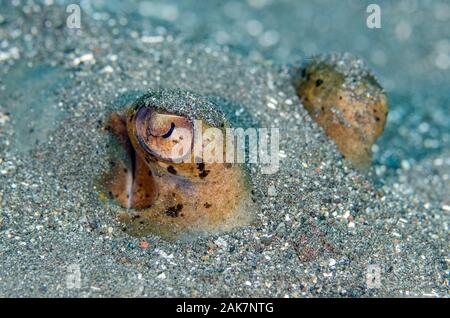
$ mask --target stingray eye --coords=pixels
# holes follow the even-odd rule
[[[139,145],[143,147],[145,151],[160,160],[172,162],[181,162],[191,151],[193,136],[193,126],[190,120],[184,117],[170,114],[159,113],[150,107],[141,106],[136,112],[132,122],[134,132]]]

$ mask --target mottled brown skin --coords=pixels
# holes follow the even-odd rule
[[[302,70],[302,75],[296,87],[298,94],[307,110],[314,120],[325,130],[326,134],[335,141],[344,157],[352,162],[354,166],[362,170],[367,169],[371,163],[371,148],[376,139],[380,136],[384,128],[388,111],[387,99],[382,89],[373,77],[369,76],[356,83],[353,83],[351,90],[343,85],[345,81],[344,75],[338,72],[333,66],[324,63],[312,62]],[[367,96],[368,91],[374,93]]]
[[[117,160],[113,161],[114,165],[112,170],[107,179],[107,187],[112,197],[123,207],[132,207],[136,209],[142,209],[148,207],[154,202],[158,195],[158,190],[154,181],[151,170],[140,156],[136,156],[133,148],[127,134],[126,122],[124,116],[117,113],[113,113],[110,118],[107,128],[115,135],[127,154],[128,162]],[[132,168],[135,172],[132,176],[132,185],[131,192],[126,190],[127,179],[130,175]]]
[[[139,143],[136,135],[146,130],[134,127],[134,112],[130,110],[126,113],[112,113],[108,126],[109,130],[115,135],[128,154],[129,160],[128,165],[121,160],[117,163],[109,177],[107,184],[108,190],[118,203],[127,210],[119,215],[119,219],[124,222],[126,231],[135,235],[144,235],[150,232],[161,235],[166,238],[177,238],[184,234],[227,230],[248,223],[251,219],[251,213],[245,208],[252,204],[249,194],[244,172],[239,166],[222,163],[195,163],[192,158],[192,163],[176,163],[169,160],[161,160],[158,156],[159,152],[166,154],[167,143],[171,140],[156,141],[152,140],[149,143],[158,153],[150,154]],[[180,125],[185,125],[184,119],[167,116],[169,124],[174,121]],[[133,169],[132,190],[127,189],[127,180],[130,176],[128,169]],[[203,129],[207,129],[209,125],[205,124]],[[161,129],[162,134],[166,129]]]

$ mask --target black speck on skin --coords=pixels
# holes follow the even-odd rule
[[[178,217],[180,212],[183,208],[183,204],[178,204],[175,206],[169,207],[165,212],[166,215],[172,217]]]
[[[172,166],[171,165],[167,167],[167,171],[172,174],[176,175],[177,173],[176,169]]]
[[[202,180],[204,178],[209,174],[209,170],[203,170],[199,175],[199,176]]]
[[[200,172],[199,177],[203,179],[204,178],[209,174],[210,170],[205,170],[205,165],[204,163],[201,163],[197,164],[197,167]]]

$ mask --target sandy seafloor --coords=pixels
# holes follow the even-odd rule
[[[0,296],[34,296],[217,297],[265,296],[270,297],[344,297],[415,296],[448,297],[449,262],[448,227],[450,205],[449,98],[449,29],[444,27],[450,22],[449,4],[443,1],[400,1],[396,4],[383,3],[384,23],[378,34],[365,28],[365,7],[347,2],[311,1],[305,4],[254,0],[225,4],[209,1],[199,10],[195,1],[146,3],[147,8],[132,2],[104,1],[82,2],[82,30],[69,30],[65,25],[65,6],[44,4],[25,6],[16,1],[0,1]],[[278,174],[262,175],[257,165],[251,165],[253,187],[260,205],[256,225],[191,241],[170,242],[151,235],[139,239],[125,234],[115,217],[121,209],[112,201],[99,199],[98,179],[108,167],[112,138],[101,129],[110,111],[121,108],[140,92],[159,87],[180,88],[229,101],[231,118],[244,124],[250,119],[261,127],[281,127],[281,165]],[[332,51],[349,51],[363,57],[375,71],[389,96],[391,110],[385,133],[374,148],[374,167],[368,175],[360,174],[342,159],[335,145],[309,117],[296,96],[287,70],[308,55]],[[367,265],[379,265],[382,279],[380,288],[366,288]],[[74,269],[79,268],[80,285],[70,284]]]

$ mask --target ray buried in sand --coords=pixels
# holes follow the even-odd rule
[[[170,127],[167,132],[164,132],[163,138],[174,137],[175,132],[178,135],[171,149],[171,159],[176,163],[246,163],[255,164],[260,163],[262,174],[270,174],[278,172],[279,166],[279,141],[280,135],[279,128],[221,128],[210,127],[204,128],[201,120],[195,120],[192,128],[175,127],[175,123],[171,123]]]

